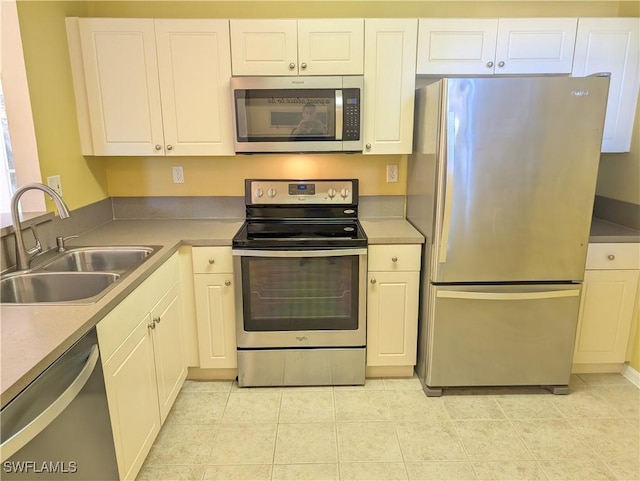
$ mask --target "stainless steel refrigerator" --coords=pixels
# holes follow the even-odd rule
[[[429,396],[441,395],[443,387],[533,385],[550,387],[556,393],[567,393],[596,183],[609,82],[608,75],[582,78],[563,77],[457,78],[439,80],[416,91],[416,116],[413,154],[409,157],[407,218],[426,238],[421,296],[417,372]]]

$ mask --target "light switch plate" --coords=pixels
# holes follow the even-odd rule
[[[62,197],[62,190],[61,179],[60,175],[56,175],[52,176],[48,176],[47,179],[47,184]]]
[[[398,166],[394,164],[392,165],[387,165],[386,168],[386,179],[387,183],[393,183],[398,182]]]

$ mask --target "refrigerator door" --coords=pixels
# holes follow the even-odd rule
[[[608,77],[539,77],[535,78],[463,78],[442,80],[441,125],[438,143],[438,181],[436,204],[435,244],[431,279],[436,283],[480,282],[557,281],[581,280],[583,276],[596,182],[609,81]]]
[[[580,296],[581,284],[492,286],[430,286],[427,344],[422,350],[427,352],[425,383],[429,387],[534,385],[565,386],[569,384]],[[417,372],[425,372],[423,368]]]

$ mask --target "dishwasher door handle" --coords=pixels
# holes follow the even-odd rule
[[[0,445],[0,449],[2,454],[2,462],[9,458],[32,440],[56,419],[69,405],[73,401],[83,388],[89,379],[95,368],[99,359],[99,352],[98,345],[94,344],[91,349],[87,360],[78,375],[58,398],[24,427]]]

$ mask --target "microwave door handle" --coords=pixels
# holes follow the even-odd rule
[[[340,88],[335,91],[335,140],[342,140],[343,134],[343,92]]]

